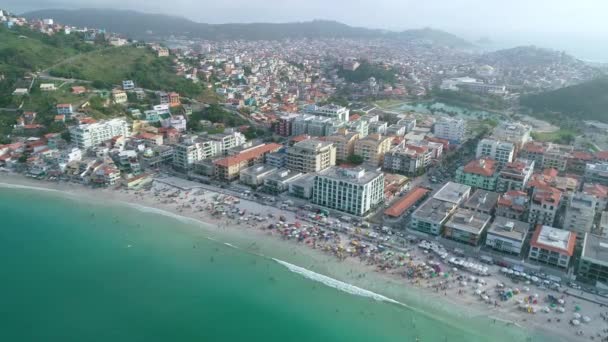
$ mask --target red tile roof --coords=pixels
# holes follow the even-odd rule
[[[354,114],[349,116],[349,121],[356,121],[360,119],[361,117],[361,116],[357,114]]]
[[[600,198],[604,198],[608,197],[608,187],[598,184],[585,184],[583,188],[583,192],[587,194],[593,195]]]
[[[559,204],[560,200],[561,200],[562,194],[558,189],[551,187],[543,187],[541,188],[536,188],[535,193],[533,196],[534,200],[541,203],[546,202],[551,203],[555,205]]]
[[[553,178],[558,176],[559,172],[557,169],[553,168],[548,168],[544,170],[543,171],[543,175],[549,177]]]
[[[416,203],[422,199],[430,191],[427,189],[418,187],[411,191],[405,196],[396,202],[390,207],[384,211],[385,215],[393,217],[397,217],[401,216],[404,212],[410,208]]]
[[[571,154],[574,159],[589,161],[593,160],[594,156],[590,153],[583,151],[575,151]]]
[[[524,151],[535,153],[544,153],[545,149],[544,145],[542,143],[534,142],[528,142],[523,148]]]
[[[214,161],[213,163],[218,166],[228,167],[239,164],[244,161],[245,161],[260,157],[264,154],[272,152],[278,150],[284,146],[276,143],[268,143],[270,144],[261,145],[242,152],[238,155],[232,156]]]
[[[538,242],[538,240],[542,230],[542,225],[537,225],[536,229],[530,242],[530,245],[539,248],[570,256],[573,256],[576,243],[576,233],[570,231],[570,233],[566,249],[563,249],[548,245]]]
[[[595,155],[596,159],[603,160],[608,160],[608,151],[599,151],[595,153]]]
[[[468,163],[464,168],[464,173],[470,173],[488,177],[492,176],[496,171],[496,162],[492,159],[486,158],[482,158],[478,160],[474,160]]]

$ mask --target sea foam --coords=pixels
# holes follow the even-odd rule
[[[363,289],[358,287],[338,280],[292,264],[278,259],[272,258],[276,262],[286,267],[291,271],[312,280],[322,283],[327,286],[331,287],[350,294],[370,298],[379,301],[389,302],[396,304],[405,305],[395,300],[371,291]]]

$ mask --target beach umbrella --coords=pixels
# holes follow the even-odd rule
[[[543,310],[545,313],[549,313],[551,311],[549,307],[544,307]]]
[[[500,271],[503,273],[507,273],[508,271],[509,270],[505,267],[502,267]]]
[[[576,305],[575,307],[575,311],[580,311],[581,310],[580,306]]]
[[[588,323],[592,320],[591,319],[589,316],[583,316],[583,322]]]
[[[525,292],[529,292],[530,291],[529,287],[524,287],[523,290]]]
[[[558,312],[563,313],[565,312],[565,308],[561,307],[560,306],[557,310]]]
[[[475,290],[474,294],[475,293],[477,295],[481,295],[482,291],[480,290]]]
[[[576,326],[580,325],[580,321],[576,319],[574,319],[570,322],[575,326]]]
[[[561,306],[562,305],[566,302],[564,300],[560,298],[559,300],[558,298],[558,302]]]
[[[573,317],[576,319],[580,319],[581,318],[581,314],[579,313],[574,313]]]
[[[538,282],[539,280],[539,278],[535,276],[532,276],[531,279],[533,282]]]

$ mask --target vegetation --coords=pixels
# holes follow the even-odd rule
[[[431,97],[439,101],[447,104],[465,107],[475,107],[493,110],[502,110],[508,108],[509,105],[502,97],[493,95],[480,95],[468,92],[459,91],[441,90],[436,88],[431,91]]]
[[[533,132],[531,135],[534,140],[538,141],[547,142],[551,142],[561,144],[569,145],[574,142],[577,134],[575,130],[563,128],[553,132]]]
[[[348,163],[355,165],[359,165],[363,163],[364,162],[364,158],[362,156],[356,155],[352,154],[354,155],[350,155],[347,159]]]
[[[603,77],[576,85],[538,94],[530,95],[522,97],[520,101],[522,105],[531,109],[533,115],[542,119],[554,122],[559,122],[571,120],[595,120],[608,122],[608,113],[606,110],[608,107],[608,77]]]
[[[362,61],[360,66],[354,71],[346,70],[342,68],[338,71],[338,76],[342,77],[347,81],[353,83],[360,83],[369,80],[369,78],[374,77],[378,81],[382,81],[386,83],[395,83],[396,79],[396,71],[392,69],[388,69],[383,67],[379,65],[374,65],[366,61]]]
[[[91,53],[82,55],[69,62],[52,69],[50,73],[54,76],[94,81],[92,85],[98,88],[109,88],[113,85],[118,85],[124,80],[129,79],[134,81],[138,87],[155,90],[174,91],[183,96],[203,100],[210,100],[214,98],[209,90],[198,84],[175,74],[172,62],[169,58],[157,58],[153,52],[147,49],[130,46],[106,49]]]
[[[219,123],[223,124],[228,127],[234,127],[249,124],[246,120],[237,115],[230,112],[226,110],[219,105],[213,104],[206,108],[201,111],[193,113],[188,121],[188,129],[195,131],[203,131],[204,129],[199,122],[204,119],[213,123]]]

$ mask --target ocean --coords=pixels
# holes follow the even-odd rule
[[[0,341],[143,341],[472,341],[543,341],[541,336],[532,336],[519,328],[490,323],[488,318],[461,317],[458,313],[437,313],[421,299],[405,306],[378,293],[370,292],[316,273],[294,264],[302,260],[290,259],[289,248],[266,251],[264,256],[237,247],[243,241],[221,241],[221,234],[209,239],[210,233],[196,224],[149,212],[144,212],[122,203],[111,203],[52,192],[0,187]]]

